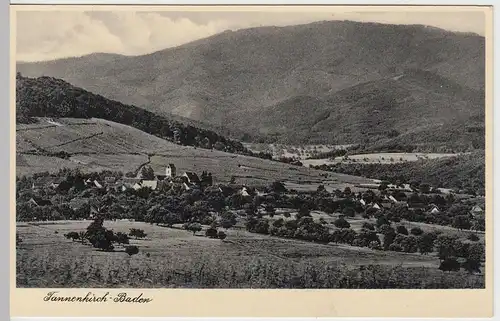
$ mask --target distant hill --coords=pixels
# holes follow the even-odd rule
[[[365,164],[353,163],[349,164],[343,163],[318,166],[314,168],[325,170],[330,170],[335,172],[372,178],[377,178],[395,183],[399,181],[408,183],[412,182],[427,183],[434,187],[440,187],[451,188],[459,190],[464,190],[469,193],[476,193],[484,195],[485,191],[485,153],[480,151],[469,154],[459,155],[453,157],[438,159],[421,160],[414,162],[391,164]]]
[[[373,180],[342,174],[328,173],[299,166],[293,166],[278,162],[219,151],[178,145],[132,127],[106,120],[94,118],[87,119],[77,118],[36,118],[37,122],[30,124],[18,124],[16,130],[16,171],[18,176],[44,172],[54,173],[64,168],[78,168],[85,172],[93,172],[105,170],[119,171],[123,173],[136,172],[144,165],[150,165],[156,173],[162,174],[168,164],[174,163],[180,175],[185,171],[198,172],[207,171],[212,173],[216,182],[230,182],[233,177],[237,183],[260,185],[267,185],[276,180],[300,185],[323,184],[340,188],[354,184],[371,182]]]
[[[18,74],[16,78],[16,123],[32,123],[38,121],[33,117],[50,117],[63,118],[67,117],[80,118],[100,118],[131,126],[161,138],[169,140],[178,144],[206,148],[211,148],[236,153],[252,155],[240,142],[228,139],[212,131],[194,127],[188,124],[178,122],[134,106],[129,106],[92,93],[72,85],[62,80],[49,77],[29,78],[23,77]]]
[[[136,105],[159,114],[171,113],[233,132],[247,133],[255,137],[265,135],[269,140],[291,143],[359,143],[368,139],[376,143],[387,138],[387,133],[396,131],[402,135],[419,132],[421,128],[467,127],[471,118],[480,120],[478,126],[483,124],[485,72],[485,38],[472,34],[456,33],[418,25],[393,25],[344,21],[329,21],[295,26],[254,28],[224,33],[176,47],[141,56],[128,57],[117,55],[101,54],[37,63],[17,63],[18,71],[27,76],[49,76],[61,78],[75,85],[124,103]],[[436,131],[430,130],[411,136],[415,143],[425,143],[434,139],[425,135]],[[475,137],[457,144],[470,145]],[[455,138],[448,130],[443,136]]]

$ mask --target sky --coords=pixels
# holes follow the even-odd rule
[[[249,11],[230,12],[226,11],[162,11],[152,12],[119,10],[121,11],[18,11],[16,17],[16,61],[43,61],[84,55],[97,52],[114,53],[128,55],[139,55],[181,45],[188,42],[210,36],[224,31],[261,26],[282,26],[307,23],[326,20],[348,20],[397,24],[419,24],[432,26],[452,31],[471,32],[484,35],[485,23],[485,16],[483,12],[476,11],[444,12],[387,11],[367,12],[344,12],[321,10],[307,12]]]

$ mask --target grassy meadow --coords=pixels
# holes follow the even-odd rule
[[[105,221],[105,226],[117,232],[127,232],[131,228],[142,228],[148,235],[143,239],[131,239],[130,243],[140,248],[139,254],[129,257],[120,247],[116,247],[114,252],[103,252],[78,242],[68,240],[62,235],[68,232],[84,230],[91,221],[74,221],[17,223],[17,232],[23,241],[17,248],[16,279],[17,287],[106,287],[110,288],[129,287],[163,288],[176,287],[207,288],[430,288],[479,288],[484,286],[483,276],[464,273],[446,273],[438,270],[439,261],[434,255],[407,254],[341,245],[320,244],[251,233],[237,226],[227,230],[228,238],[224,240],[204,238],[204,230],[195,235],[178,227],[170,228],[145,223],[122,221]]]

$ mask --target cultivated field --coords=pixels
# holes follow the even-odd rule
[[[414,281],[426,287],[434,287],[441,282],[457,282],[456,286],[465,287],[479,286],[481,276],[470,276],[462,273],[450,275],[437,270],[439,262],[436,256],[378,251],[342,245],[325,245],[254,234],[235,227],[227,231],[228,237],[225,241],[203,237],[204,231],[195,236],[190,232],[184,230],[128,221],[105,222],[105,227],[126,233],[131,227],[143,229],[148,235],[144,240],[131,240],[131,244],[137,245],[140,249],[140,254],[130,257],[118,248],[113,252],[102,252],[85,245],[65,239],[63,235],[70,231],[83,231],[91,221],[59,221],[61,222],[17,223],[17,232],[23,241],[17,248],[17,286],[24,287],[271,287],[331,287],[366,287],[366,277],[360,276],[360,265],[376,265],[387,277],[377,281],[375,287],[389,284],[393,287],[406,287]]]
[[[128,126],[99,119],[82,120],[78,119],[58,119],[56,123],[46,120],[40,124],[28,125],[17,125],[16,135],[17,175],[23,175],[46,171],[54,172],[62,168],[79,168],[86,172],[105,170],[105,169],[125,172],[138,170],[142,165],[149,165],[158,173],[163,173],[167,164],[174,163],[180,173],[184,171],[207,171],[213,174],[216,182],[229,182],[233,176],[237,183],[252,184],[267,184],[275,179],[300,185],[323,184],[334,188],[361,183],[369,183],[373,180],[348,175],[324,172],[267,160],[217,151],[177,145]],[[52,156],[30,154],[36,150],[43,150],[51,152],[70,152],[69,160]]]
[[[319,153],[324,153],[338,149],[344,149],[349,147],[353,145],[333,145],[329,144],[315,145],[293,145],[254,143],[243,143],[245,147],[255,152],[264,152],[272,154],[275,158],[282,157],[290,157],[302,159],[313,156]]]
[[[347,163],[352,163],[371,164],[375,163],[384,164],[410,162],[427,159],[432,159],[457,156],[459,154],[443,153],[372,153],[370,154],[364,154],[350,155],[346,157],[337,157],[334,159],[329,158],[319,159],[312,159],[300,160],[306,166],[312,165],[314,166],[326,164]]]

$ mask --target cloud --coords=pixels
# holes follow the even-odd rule
[[[453,12],[444,13],[422,12],[349,12],[343,13],[321,12],[170,12],[91,11],[22,11],[17,13],[17,61],[37,61],[84,55],[96,52],[114,53],[129,55],[140,55],[183,44],[191,41],[210,36],[228,29],[236,29],[269,25],[282,26],[324,20],[348,20],[403,24],[426,24],[456,31],[471,31],[484,35],[484,14],[479,12]]]

